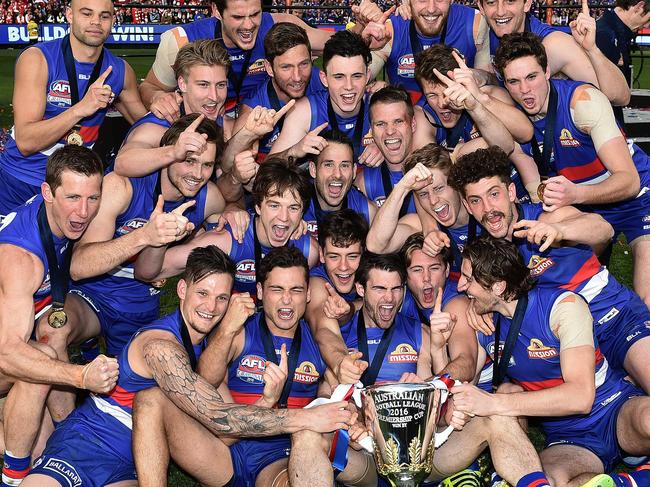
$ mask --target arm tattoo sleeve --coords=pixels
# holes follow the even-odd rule
[[[291,433],[291,412],[284,409],[271,409],[239,404],[226,404],[217,390],[199,375],[192,370],[187,353],[180,344],[171,340],[157,339],[146,344],[144,348],[144,357],[158,385],[165,395],[179,408],[202,424],[215,434],[248,437],[270,436],[283,433]]]

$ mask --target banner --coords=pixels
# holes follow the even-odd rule
[[[135,45],[158,44],[160,40],[160,35],[167,30],[181,24],[122,24],[114,26],[106,42],[107,45]],[[29,37],[26,24],[17,25],[11,24],[0,24],[0,45],[19,46],[23,46],[29,44]],[[39,27],[39,41],[48,41],[64,37],[67,33],[69,29],[68,24],[41,24]],[[340,25],[328,25],[321,27],[330,30],[339,30],[345,27]]]

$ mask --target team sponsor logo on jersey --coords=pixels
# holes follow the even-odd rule
[[[240,361],[236,373],[236,377],[248,383],[255,384],[263,384],[263,376],[266,366],[266,359],[258,355],[251,354],[244,356]]]
[[[394,351],[389,354],[388,361],[390,363],[398,363],[413,362],[417,362],[418,358],[418,352],[409,344],[403,343],[398,345]]]
[[[603,317],[598,320],[598,324],[601,325],[609,321],[615,317],[617,315],[618,315],[619,311],[616,307],[612,307]]]
[[[560,146],[567,148],[575,148],[581,145],[579,141],[573,138],[571,133],[567,128],[562,128],[560,136]]]
[[[54,458],[48,458],[41,468],[59,473],[61,475],[67,480],[70,487],[80,487],[82,484],[82,479],[73,466],[62,460]]]
[[[16,212],[13,212],[6,215],[0,215],[0,231],[1,231],[9,225],[15,218],[17,214]]]
[[[409,78],[414,78],[414,72],[416,66],[413,53],[409,53],[400,57],[398,60],[397,69],[397,74],[402,77]]]
[[[537,277],[541,275],[548,269],[555,265],[554,261],[547,257],[543,257],[538,255],[533,255],[530,259],[527,267],[531,270],[531,274],[533,277]]]
[[[476,126],[474,125],[473,124],[470,133],[470,140],[476,139],[477,138],[481,136],[481,135]]]
[[[650,215],[645,215],[642,220],[644,222],[650,222]]]
[[[650,320],[646,320],[644,323],[644,324],[646,328],[650,328]]]
[[[362,142],[363,146],[365,146],[369,145],[374,142],[371,131],[368,132],[368,133],[364,135]]]
[[[316,366],[312,362],[306,361],[302,361],[299,365],[294,372],[294,381],[305,384],[313,384],[319,381],[320,375],[317,370]]]
[[[245,259],[238,262],[236,266],[236,280],[244,282],[255,282],[256,279],[255,262],[253,259]]]
[[[641,330],[637,330],[637,331],[631,334],[626,337],[626,341],[629,342],[638,336],[642,333]]]
[[[254,75],[266,72],[264,62],[264,58],[260,58],[252,63],[250,65],[247,72],[248,75]]]
[[[530,342],[529,346],[527,347],[528,357],[532,359],[546,359],[553,358],[558,356],[558,351],[554,348],[549,347],[544,345],[542,341],[536,338],[532,338]]]
[[[46,98],[47,103],[57,107],[64,107],[66,108],[71,106],[71,97],[70,86],[68,80],[54,80],[49,86]]]
[[[601,406],[606,406],[619,397],[622,393],[622,391],[619,391],[610,396],[600,403]]]
[[[147,219],[141,218],[135,218],[127,221],[120,226],[116,229],[116,233],[119,237],[127,234],[142,227],[147,223]]]

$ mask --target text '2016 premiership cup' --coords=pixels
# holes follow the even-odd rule
[[[442,403],[446,401],[448,394],[447,384],[439,380],[432,383],[389,383],[367,387],[361,392],[366,426],[373,437],[375,457],[378,473],[387,478],[393,487],[416,487],[432,472],[434,448],[443,443],[452,431],[451,427],[436,435],[436,426]]]

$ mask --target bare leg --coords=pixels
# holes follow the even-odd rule
[[[255,480],[255,487],[288,487],[288,459],[281,459],[267,466],[260,472]]]
[[[631,244],[631,247],[634,265],[633,285],[636,292],[650,308],[650,236],[636,238]]]
[[[137,392],[133,407],[133,435],[132,444],[136,470],[140,487],[166,485],[169,465],[169,450],[166,437],[163,415],[163,399],[167,400],[158,388],[154,388]]]
[[[650,337],[645,337],[633,344],[626,354],[624,362],[624,368],[639,386],[648,394],[650,394]]]
[[[62,484],[53,478],[46,475],[38,474],[28,475],[21,483],[21,487],[63,487]]]
[[[544,469],[552,486],[557,487],[579,487],[598,474],[603,473],[603,465],[599,458],[593,453],[587,449],[574,445],[554,445],[544,450],[540,455]]]
[[[623,450],[632,455],[636,455],[641,456],[650,454],[650,397],[644,396],[628,399],[619,412],[617,419],[617,437],[619,444]]]
[[[436,452],[434,458],[434,468],[432,474],[427,480],[440,480],[464,469],[474,461],[487,445],[489,446],[496,471],[511,485],[515,485],[521,478],[530,473],[542,470],[539,458],[533,446],[515,418],[499,416],[487,417],[476,417],[467,423],[463,430],[454,432],[447,441]]]
[[[303,486],[318,487],[331,487],[334,482],[333,470],[327,454],[330,444],[328,440],[325,436],[315,432],[309,431],[301,431],[292,435],[292,448],[289,463],[289,477],[290,485],[297,487]]]

